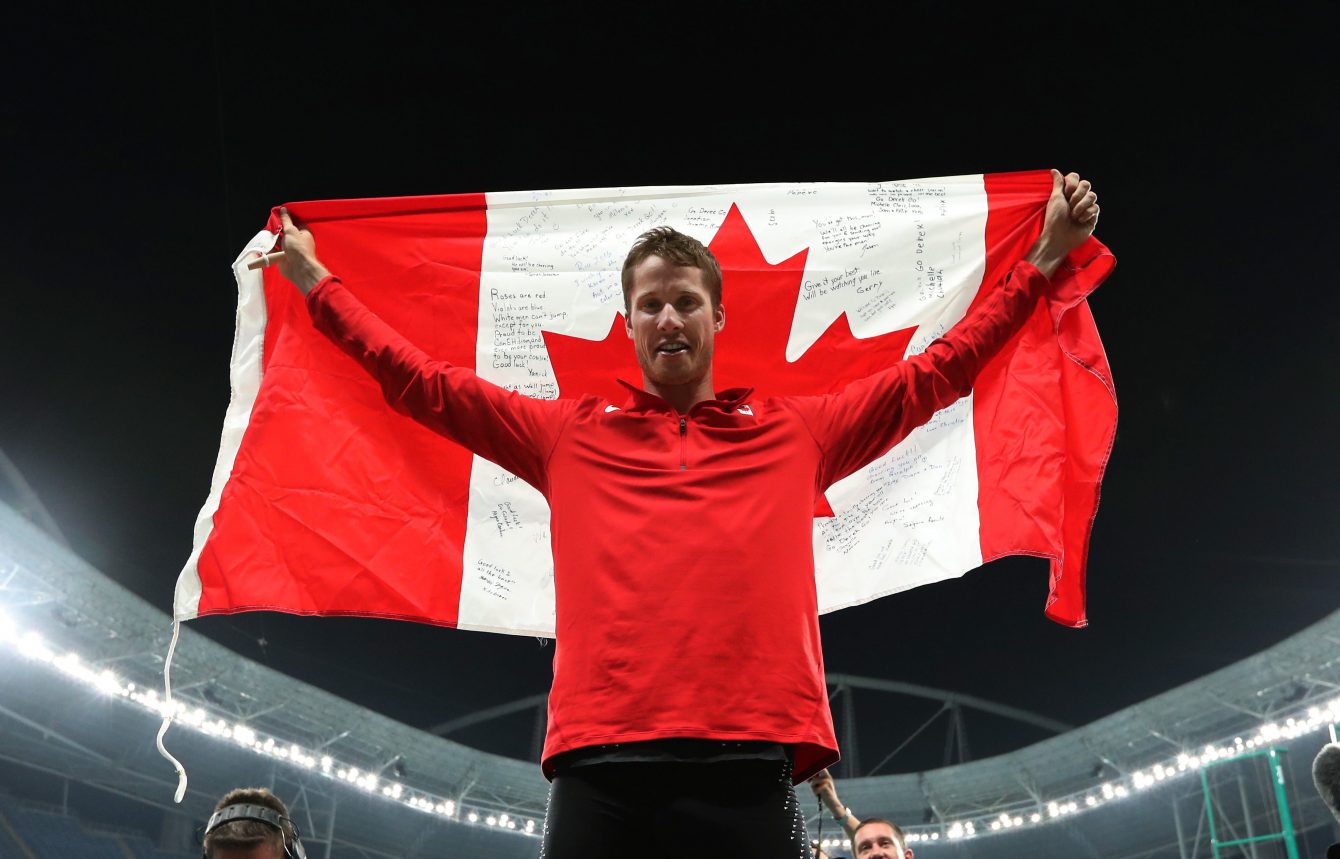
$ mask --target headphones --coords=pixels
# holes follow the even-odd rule
[[[210,818],[205,829],[205,836],[223,824],[238,820],[251,820],[264,823],[277,829],[282,835],[285,856],[291,859],[306,859],[305,853],[298,829],[291,819],[267,807],[251,804],[233,804],[218,810]],[[209,858],[202,846],[202,859]]]

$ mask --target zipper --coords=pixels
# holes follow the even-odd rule
[[[687,419],[682,415],[679,419],[680,453],[680,470],[687,470],[686,456]]]

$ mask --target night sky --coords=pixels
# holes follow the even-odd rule
[[[1120,405],[1118,435],[1091,544],[1088,630],[1068,630],[1043,618],[1047,562],[1020,557],[823,619],[827,669],[964,691],[1080,725],[1250,655],[1340,607],[1337,364],[1340,342],[1334,237],[1339,113],[1328,4],[1277,4],[1254,14],[1224,3],[1200,13],[1088,11],[1085,21],[1052,13],[895,3],[877,16],[840,4],[628,5],[613,18],[572,8],[487,4],[481,13],[388,11],[372,4],[334,3],[303,11],[216,3],[129,9],[109,4],[62,4],[63,11],[6,13],[3,114],[5,221],[0,288],[0,449],[17,464],[81,556],[166,612],[211,476],[227,399],[236,289],[228,265],[275,204],[294,200],[553,188],[780,181],[868,181],[1056,167],[1092,178],[1104,209],[1098,232],[1120,264],[1091,302],[1113,368]],[[547,689],[553,650],[534,640],[381,621],[250,614],[191,622],[242,655],[422,727]],[[935,711],[935,703],[869,693],[857,697],[862,761],[871,766]],[[1042,732],[968,713],[970,752],[978,758],[1042,738]],[[456,736],[488,750],[529,757],[533,720],[525,714]],[[939,766],[944,733],[937,727],[880,772]]]

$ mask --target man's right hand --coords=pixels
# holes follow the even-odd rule
[[[316,256],[314,237],[309,230],[295,222],[285,208],[281,207],[279,211],[283,231],[281,239],[284,255],[278,261],[278,267],[281,275],[293,282],[305,297],[313,287],[330,273]]]

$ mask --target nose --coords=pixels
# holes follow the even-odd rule
[[[670,304],[665,304],[657,315],[656,326],[659,331],[675,331],[683,328],[683,322],[677,310]]]

